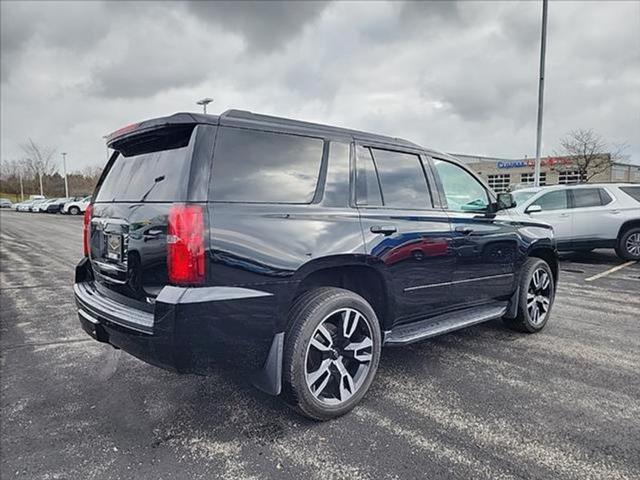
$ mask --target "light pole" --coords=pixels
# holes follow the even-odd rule
[[[537,130],[536,147],[536,155],[534,173],[534,187],[540,187],[540,174],[541,160],[540,156],[541,152],[542,126],[543,114],[544,79],[545,73],[546,39],[547,21],[547,12],[548,2],[547,0],[543,0],[542,24],[541,41],[540,66],[538,99]]]
[[[21,169],[19,172],[20,187],[21,199],[22,203],[24,201],[24,197],[23,180],[23,174]]]
[[[39,164],[37,164],[37,171],[39,179],[40,195],[44,197],[43,188],[42,170],[42,166]]]
[[[208,97],[197,101],[196,104],[198,105],[202,105],[204,114],[208,113],[207,112],[207,105],[212,102],[213,102],[213,99]]]
[[[109,135],[103,135],[102,138],[105,139],[106,151],[106,156],[107,164],[110,158],[109,148],[108,145],[107,140],[109,137]]]
[[[61,156],[62,154],[63,168],[64,179],[65,189],[65,198],[68,198],[69,196],[68,181],[67,177],[66,162],[66,157],[67,153],[62,151]]]

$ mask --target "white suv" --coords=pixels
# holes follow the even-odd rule
[[[520,189],[512,193],[517,204],[514,210],[546,222],[553,226],[559,250],[590,250],[596,248],[614,248],[621,258],[631,260],[640,260],[640,185],[628,184],[585,184],[581,185],[562,185],[545,187]]]
[[[78,200],[65,203],[62,209],[62,213],[66,214],[77,215],[84,212],[89,204],[92,196],[88,196]]]

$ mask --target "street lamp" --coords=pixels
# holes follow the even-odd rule
[[[69,196],[68,181],[67,177],[66,162],[66,157],[67,153],[65,152],[61,152],[63,165],[64,182],[65,186],[65,198],[68,198]]]
[[[542,23],[540,61],[539,78],[538,101],[537,128],[536,143],[536,156],[534,170],[534,186],[539,188],[540,184],[541,158],[540,159],[541,151],[542,132],[543,112],[544,82],[545,72],[546,41],[547,31],[547,16],[548,0],[543,0]]]
[[[213,99],[208,97],[197,101],[196,104],[198,105],[202,105],[204,114],[208,113],[207,112],[207,105],[212,102],[213,102]]]

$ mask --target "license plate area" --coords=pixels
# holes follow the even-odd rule
[[[106,246],[106,258],[112,260],[120,262],[122,258],[122,235],[118,234],[107,233],[105,234]]]

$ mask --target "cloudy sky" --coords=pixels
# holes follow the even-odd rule
[[[1,159],[21,158],[19,145],[28,138],[67,152],[71,169],[104,163],[106,154],[102,136],[130,122],[182,111],[199,111],[194,101],[207,95],[214,98],[210,113],[237,108],[400,136],[443,151],[509,157],[534,156],[541,2],[317,2],[284,3],[220,2],[15,2],[1,2]],[[543,154],[553,154],[562,135],[573,128],[593,128],[612,143],[627,142],[632,160],[640,161],[640,2],[550,2]]]

